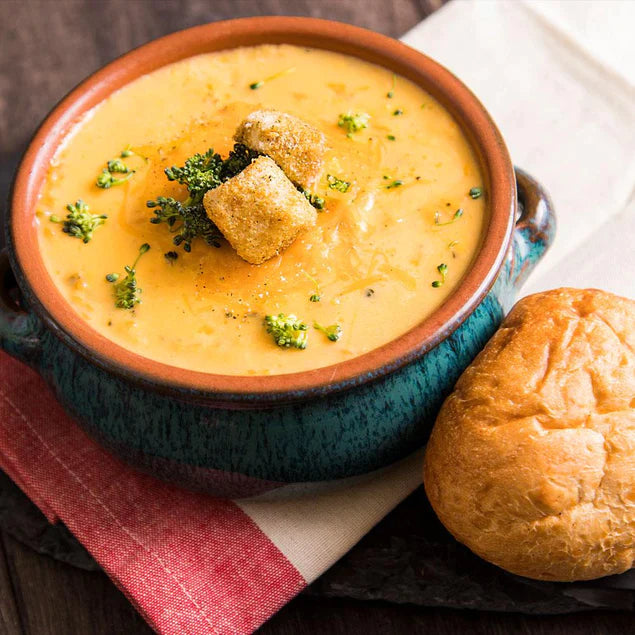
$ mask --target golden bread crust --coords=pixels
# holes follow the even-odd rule
[[[489,343],[463,375],[441,409],[427,448],[424,466],[424,484],[431,503],[443,524],[461,542],[483,558],[514,573],[537,579],[567,581],[589,579],[630,570],[635,559],[635,301],[597,290],[558,289],[526,297],[518,302]]]
[[[208,191],[204,197],[203,203],[208,216],[217,226],[231,245],[243,259],[253,264],[259,264],[278,254],[291,244],[302,230],[315,224],[317,214],[304,195],[298,191],[272,159],[263,156],[256,159],[240,173],[216,188]]]
[[[251,113],[239,126],[234,136],[235,140],[258,152],[270,156],[280,167],[291,181],[306,189],[313,187],[320,175],[323,166],[327,143],[324,134],[309,124],[289,114],[271,110],[259,110]]]

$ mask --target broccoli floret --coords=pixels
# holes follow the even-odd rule
[[[204,154],[196,154],[186,160],[183,167],[173,166],[165,169],[165,173],[169,181],[176,181],[186,186],[190,197],[184,202],[185,206],[200,203],[208,190],[216,187],[221,184],[220,173],[223,161],[222,157],[211,148]]]
[[[330,189],[345,193],[349,190],[351,183],[343,180],[331,174],[327,174],[327,180],[328,186]]]
[[[107,218],[107,215],[96,215],[89,212],[90,208],[83,200],[79,199],[73,204],[69,204],[65,207],[69,212],[64,220],[55,215],[50,216],[50,221],[56,223],[62,223],[62,230],[71,236],[82,239],[84,243],[88,243],[91,239],[96,228],[104,223]]]
[[[113,186],[120,185],[124,183],[134,175],[135,171],[127,166],[121,159],[126,158],[134,154],[128,147],[121,152],[119,158],[109,160],[96,179],[96,185],[103,189],[108,189]],[[125,176],[117,178],[116,174],[124,174]]]
[[[128,168],[119,157],[108,161],[107,166],[107,170],[113,173],[120,173],[127,174],[135,171]]]
[[[307,273],[308,272],[303,271],[304,275],[306,276],[309,281],[313,283],[315,289],[314,292],[310,295],[309,300],[311,302],[320,302],[321,298],[320,287],[318,281],[312,276]]]
[[[323,210],[325,205],[325,199],[305,189],[300,189],[301,192],[315,209],[319,211]]]
[[[265,83],[293,72],[295,71],[295,67],[291,67],[284,70],[280,71],[261,80],[255,81],[249,84],[249,88],[252,90],[257,90],[264,86]]]
[[[185,206],[194,205],[201,202],[205,193],[241,172],[259,154],[240,144],[235,144],[227,159],[223,159],[219,154],[210,149],[204,154],[196,154],[186,160],[183,167],[172,166],[164,171],[169,181],[176,181],[186,186],[189,193],[189,199],[184,202]]]
[[[314,324],[314,328],[319,331],[323,332],[330,341],[335,342],[339,340],[342,334],[342,329],[339,324],[335,324],[325,327],[315,322]]]
[[[216,226],[208,217],[202,204],[193,206],[182,207],[181,215],[183,223],[179,231],[173,240],[175,246],[183,245],[184,250],[189,253],[191,250],[192,241],[197,237],[202,238],[208,246],[220,247],[222,234]]]
[[[149,243],[144,243],[140,248],[137,257],[132,265],[123,267],[127,275],[121,281],[117,282],[120,277],[119,274],[113,273],[106,275],[106,281],[117,284],[114,285],[115,307],[128,310],[133,309],[135,305],[141,303],[140,295],[142,290],[138,286],[136,275],[136,266],[141,256],[147,252],[150,248]]]
[[[437,266],[437,270],[441,276],[441,280],[434,280],[431,284],[432,287],[437,288],[442,287],[445,282],[448,270],[447,264],[442,263]]]
[[[353,133],[359,132],[361,130],[368,127],[368,123],[371,116],[366,113],[361,112],[359,113],[353,113],[349,111],[348,113],[339,114],[338,126],[345,129],[348,137],[351,137]]]
[[[177,220],[181,219],[183,206],[180,202],[173,198],[160,196],[155,200],[150,200],[145,204],[150,208],[156,208],[154,211],[155,216],[149,221],[153,224],[158,224],[162,222],[167,223],[169,227],[173,227]]]
[[[172,231],[176,232],[173,241],[175,246],[183,245],[184,250],[190,253],[192,241],[197,237],[202,238],[209,246],[220,247],[220,241],[222,235],[216,226],[208,217],[202,204],[189,205],[183,204],[171,197],[158,197],[155,201],[147,201],[147,206],[154,209],[155,216],[150,222],[154,224],[166,223],[172,229],[178,222],[182,223]]]
[[[248,166],[252,161],[260,155],[259,153],[242,144],[237,143],[229,154],[227,159],[224,160],[220,171],[220,180],[223,182],[235,176]]]
[[[445,222],[441,222],[441,216],[439,211],[435,212],[434,217],[434,221],[435,225],[440,226],[450,225],[460,218],[461,218],[464,212],[462,208],[458,208],[450,220]]]
[[[147,202],[147,206],[154,209],[155,216],[149,221],[155,224],[165,222],[172,229],[177,222],[181,223],[173,240],[176,246],[182,245],[186,252],[191,252],[192,242],[196,237],[200,237],[210,246],[220,247],[221,233],[208,217],[203,206],[202,201],[206,192],[220,185],[242,171],[259,154],[240,144],[236,144],[225,160],[210,148],[205,154],[196,154],[185,161],[182,167],[174,166],[164,170],[168,180],[177,182],[187,187],[189,195],[185,201],[181,202],[171,197],[161,197]]]
[[[308,342],[308,326],[292,314],[285,315],[283,312],[277,315],[267,315],[265,318],[265,324],[267,332],[271,334],[276,344],[281,347],[288,348],[293,347],[299,349],[305,349]]]

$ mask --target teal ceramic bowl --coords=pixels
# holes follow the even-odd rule
[[[497,328],[522,283],[554,238],[555,222],[549,199],[539,185],[521,170],[514,171],[501,136],[482,105],[460,81],[429,58],[392,39],[344,24],[301,18],[253,18],[201,26],[162,38],[123,56],[83,82],[54,109],[36,133],[16,174],[6,224],[8,249],[0,257],[0,343],[6,351],[36,368],[78,423],[122,460],[164,479],[221,496],[249,496],[273,490],[282,493],[340,484],[346,479],[387,466],[423,446],[441,404],[459,376]],[[457,120],[474,149],[485,178],[489,224],[473,266],[452,296],[430,318],[385,346],[335,366],[283,376],[241,377],[205,374],[172,367],[138,356],[105,339],[80,319],[55,288],[39,253],[33,211],[51,157],[77,118],[122,85],[164,65],[195,54],[264,42],[286,42],[338,51],[379,64],[416,82],[438,99]]]

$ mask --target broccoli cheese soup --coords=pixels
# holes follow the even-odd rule
[[[482,178],[475,156],[457,123],[430,95],[409,81],[375,65],[337,53],[286,45],[264,45],[201,55],[168,66],[137,79],[103,101],[78,122],[52,160],[36,211],[40,245],[47,268],[60,292],[81,318],[114,343],[154,360],[197,371],[236,375],[282,374],[318,368],[356,357],[403,334],[437,309],[462,280],[479,247],[487,220]]]

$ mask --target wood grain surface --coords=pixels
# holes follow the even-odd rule
[[[442,5],[445,0],[27,0],[0,0],[0,162],[21,149],[49,109],[82,78],[117,56],[149,40],[178,29],[225,18],[271,14],[306,15],[348,22],[397,37]],[[7,535],[0,535],[0,635],[107,635],[152,633],[148,626],[104,574],[86,572],[36,554]],[[302,596],[293,601],[260,630],[268,634],[303,634],[470,633],[489,635],[510,633],[545,634],[609,634],[635,632],[633,614],[595,613],[544,618],[431,609],[341,599],[335,600]]]

